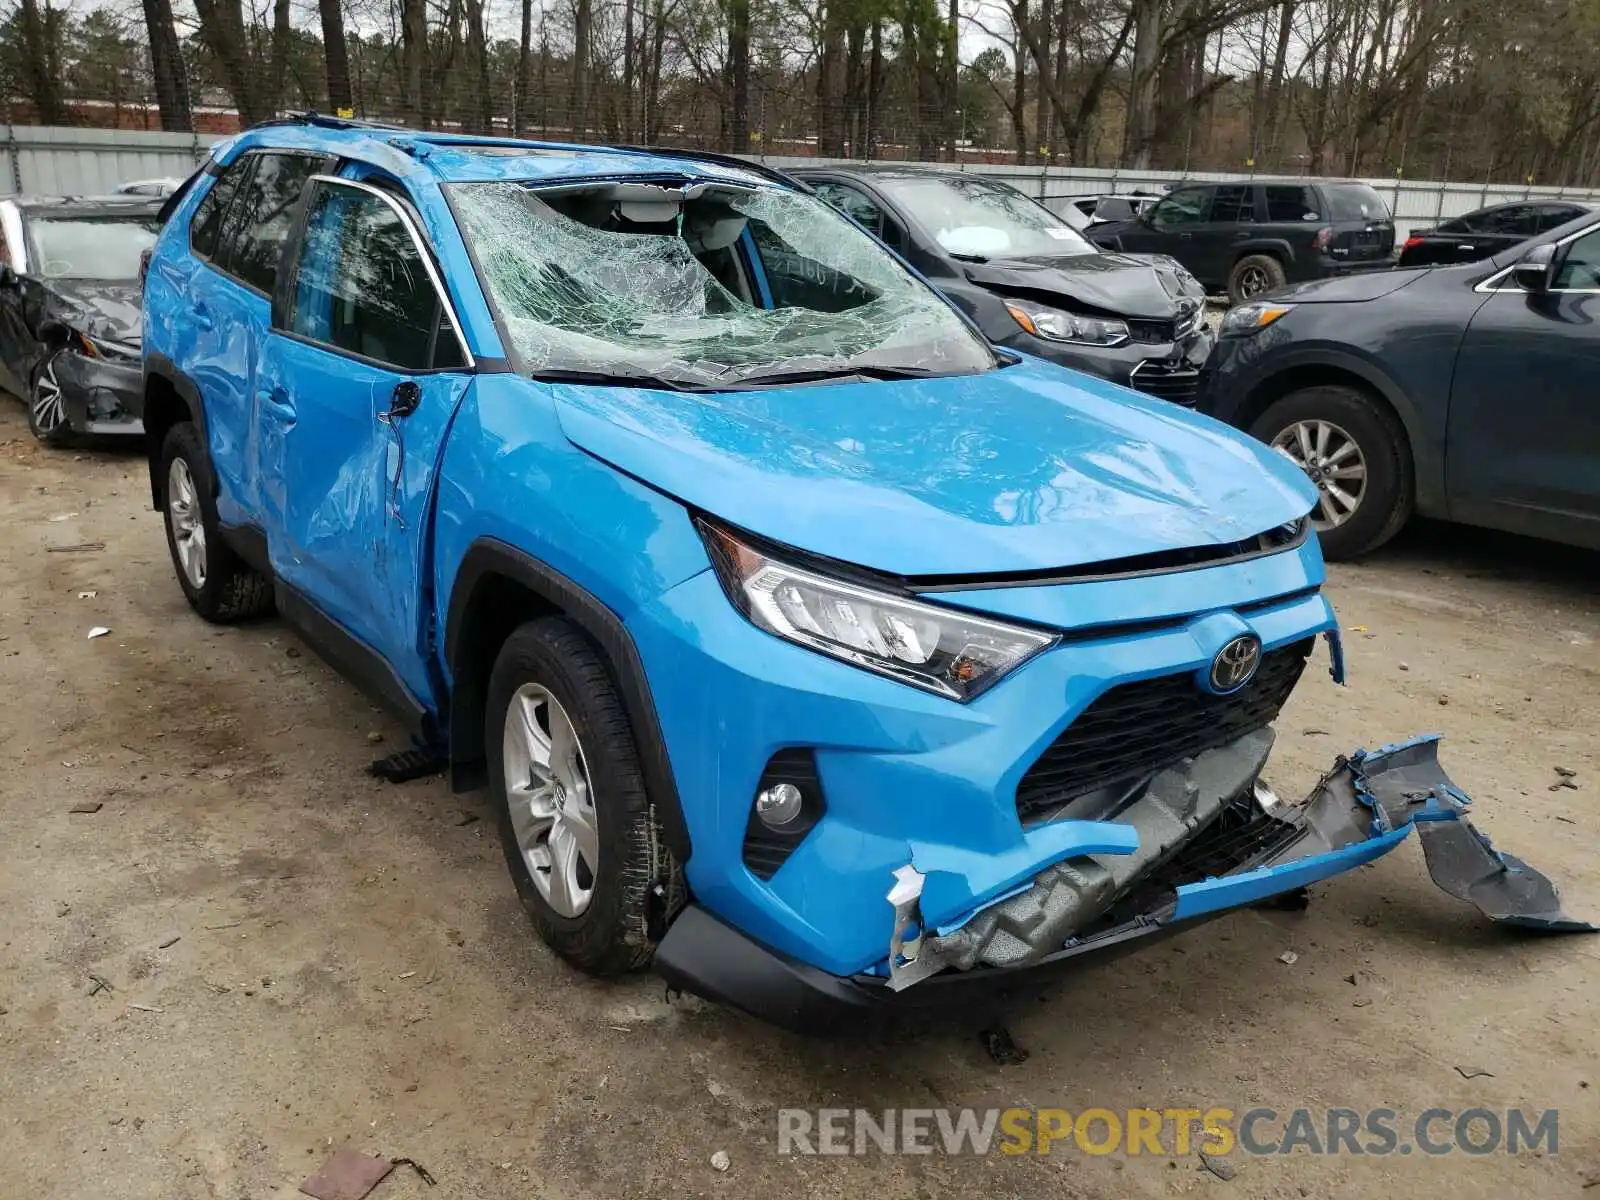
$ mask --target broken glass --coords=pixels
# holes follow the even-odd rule
[[[714,387],[799,374],[965,374],[992,368],[995,359],[985,343],[926,285],[914,277],[878,243],[812,196],[771,187],[698,183],[676,186],[626,182],[543,189],[512,183],[452,184],[452,195],[464,235],[474,250],[486,289],[525,369],[533,374],[574,372]]]

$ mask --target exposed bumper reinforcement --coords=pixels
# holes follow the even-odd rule
[[[978,925],[989,908],[1030,910],[1030,892],[1057,890],[1060,864],[1041,873],[1033,884],[997,898],[940,932],[922,930],[911,873],[894,881],[898,897],[896,953],[916,978],[891,985],[892,968],[848,978],[834,976],[762,946],[696,905],[681,913],[657,949],[656,968],[671,984],[793,1029],[842,1031],[860,1025],[864,1016],[962,1002],[1027,984],[1056,969],[1122,953],[1243,906],[1338,875],[1384,855],[1417,828],[1432,879],[1449,894],[1474,904],[1493,921],[1542,932],[1591,932],[1596,926],[1566,916],[1551,881],[1513,855],[1497,852],[1464,816],[1471,802],[1449,779],[1437,761],[1438,736],[1429,736],[1340,759],[1300,805],[1284,805],[1263,788],[1235,801],[1257,806],[1239,835],[1217,840],[1214,826],[1173,813],[1197,844],[1211,828],[1215,845],[1244,848],[1221,872],[1179,882],[1171,873],[1185,862],[1164,843],[1161,868],[1133,882],[1109,907],[1097,904],[1087,922],[1063,935],[1054,918],[1036,923],[1051,939],[1042,953],[1025,934],[1026,953],[1012,954],[1002,964],[959,969],[954,953],[963,931]],[[987,924],[1011,936],[1035,927],[995,920]]]

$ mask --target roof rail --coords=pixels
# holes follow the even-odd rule
[[[288,110],[283,116],[256,123],[252,128],[276,127],[296,125],[312,125],[325,128],[340,129],[358,129],[379,130],[388,132],[407,131],[407,127],[396,124],[323,114],[313,110]]]
[[[809,186],[777,168],[726,153],[677,148],[666,148],[624,144],[607,144],[599,148],[651,155],[661,157],[699,160],[746,170],[801,191],[810,192]]]

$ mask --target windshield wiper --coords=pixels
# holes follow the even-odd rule
[[[686,392],[702,392],[718,390],[710,386],[652,375],[638,375],[574,369],[534,369],[529,376],[535,382],[562,383],[596,386],[629,387]]]
[[[860,377],[882,380],[922,379],[943,377],[946,373],[919,368],[876,365],[845,365],[834,367],[806,368],[789,371],[778,370],[738,377],[728,381],[728,387],[757,386],[819,381],[831,379]]]

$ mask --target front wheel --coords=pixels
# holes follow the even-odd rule
[[[681,871],[666,846],[649,801],[630,723],[605,662],[585,635],[565,618],[551,617],[527,622],[512,633],[498,655],[487,690],[485,742],[504,853],[520,898],[542,939],[571,964],[595,976],[614,976],[648,965],[665,924],[684,900]]]
[[[36,371],[28,403],[29,430],[37,440],[48,446],[60,447],[69,443],[73,433],[68,418],[63,390],[58,378],[56,368],[61,351],[57,350]]]
[[[1318,489],[1318,502],[1311,515],[1326,557],[1331,560],[1351,559],[1375,549],[1394,536],[1410,516],[1413,500],[1412,464],[1404,431],[1393,414],[1369,395],[1353,387],[1331,384],[1298,389],[1275,402],[1253,423],[1250,432],[1298,465]]]

